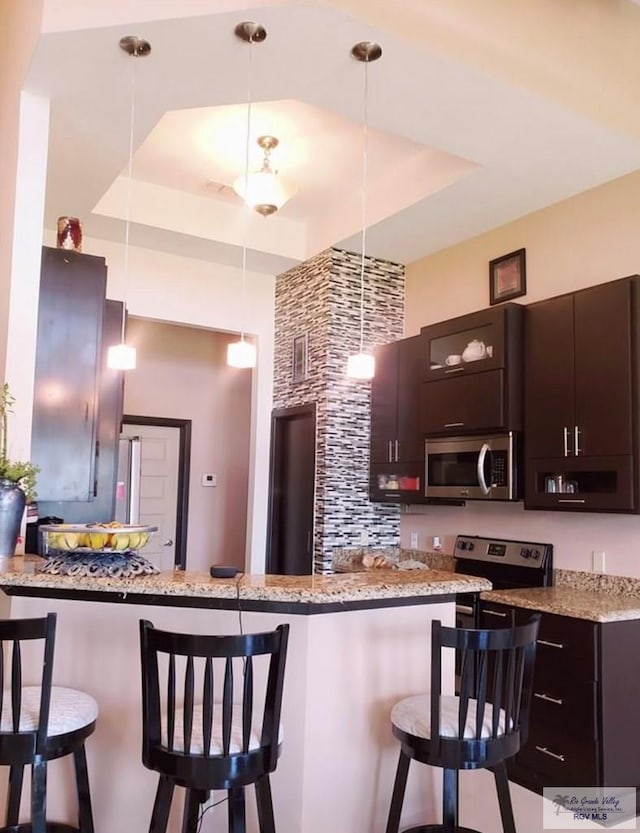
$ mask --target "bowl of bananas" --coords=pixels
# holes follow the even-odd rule
[[[146,546],[152,533],[157,531],[157,527],[128,525],[113,521],[109,523],[42,525],[39,530],[43,533],[44,550],[46,554],[77,552],[99,554],[134,553]]]

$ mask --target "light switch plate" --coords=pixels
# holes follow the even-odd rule
[[[592,551],[592,568],[594,572],[601,573],[605,573],[605,551]]]
[[[210,473],[206,473],[201,475],[201,485],[205,487],[213,487],[217,486],[217,475]]]
[[[411,532],[410,535],[410,548],[413,549],[417,549],[418,547],[418,533],[416,532]]]

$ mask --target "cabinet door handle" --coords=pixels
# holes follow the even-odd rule
[[[448,374],[460,372],[464,371],[464,367],[462,366],[457,366],[459,367],[452,368],[445,371],[445,374]]]
[[[497,611],[489,609],[484,609],[483,612],[489,615],[490,615],[502,618],[507,618],[507,613]]]
[[[581,451],[579,447],[579,442],[580,430],[577,424],[574,428],[574,455],[577,456],[579,455]]]
[[[388,462],[393,462],[392,447],[392,440],[388,440]]]
[[[395,443],[395,463],[399,462],[399,442],[396,438]]]
[[[553,758],[564,763],[565,759],[564,755],[555,753],[550,751],[547,747],[536,746],[535,747],[536,750]]]
[[[456,427],[460,427],[464,426],[465,422],[452,422],[448,423],[445,423],[444,426],[446,428]]]
[[[586,503],[586,499],[574,499],[560,498],[557,503],[585,504]]]
[[[564,645],[560,643],[557,643],[540,639],[538,639],[537,642],[538,645],[542,645],[559,649],[564,649]]]
[[[544,693],[540,693],[534,692],[533,697],[558,705],[563,705],[564,702],[563,699],[557,698],[552,697]]]
[[[564,457],[569,457],[568,445],[569,429],[565,426],[563,429],[563,443]]]

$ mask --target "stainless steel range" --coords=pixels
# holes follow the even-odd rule
[[[490,581],[495,589],[551,586],[553,579],[553,548],[552,544],[473,536],[457,535],[454,553],[455,563],[455,572],[486,578]],[[459,594],[456,598],[456,626],[461,627],[479,627],[479,595],[475,594]]]

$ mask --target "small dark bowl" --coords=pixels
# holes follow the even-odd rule
[[[215,565],[210,567],[210,573],[211,577],[216,578],[231,578],[236,576],[240,571],[235,566],[221,565]]]

